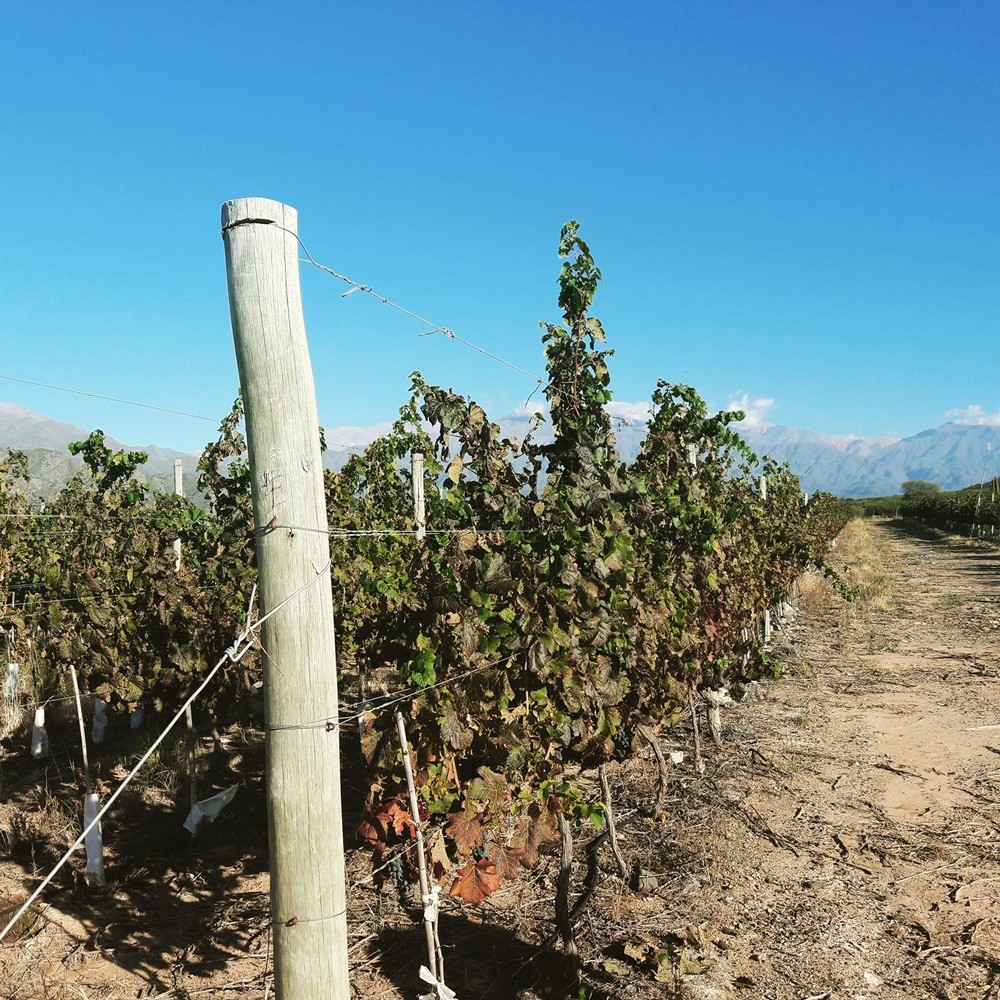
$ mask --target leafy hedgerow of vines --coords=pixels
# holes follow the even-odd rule
[[[330,480],[343,525],[412,524],[404,457],[415,446],[427,453],[428,539],[383,539],[369,545],[364,566],[353,565],[344,590],[358,596],[341,610],[358,616],[353,633],[370,666],[390,665],[418,691],[410,708],[409,734],[417,752],[420,792],[428,815],[440,817],[443,850],[464,865],[451,891],[478,896],[500,846],[524,860],[525,845],[550,834],[552,809],[600,821],[601,813],[577,779],[581,768],[601,764],[617,753],[638,726],[675,720],[692,687],[723,684],[736,676],[729,664],[750,647],[749,628],[816,553],[802,532],[803,510],[797,482],[785,468],[764,465],[772,484],[765,506],[749,473],[756,459],[730,426],[742,413],[710,415],[694,389],[659,382],[643,451],[632,465],[620,464],[606,406],[612,397],[603,328],[588,312],[601,276],[574,222],[560,237],[562,324],[543,324],[551,442],[506,439],[476,403],[413,377],[413,395],[392,432]],[[402,791],[390,725],[376,716],[364,743],[372,766],[372,796],[360,834],[380,850],[404,833]],[[756,669],[746,654],[739,658],[741,677]]]
[[[132,614],[148,588],[149,535],[145,525],[134,531],[130,522],[144,498],[144,490],[131,476],[146,457],[143,453],[112,452],[105,447],[102,433],[96,431],[88,439],[70,446],[71,452],[82,454],[90,476],[76,475],[47,508],[44,529],[30,534],[18,561],[17,578],[22,600],[17,612],[8,618],[8,623],[33,632],[38,648],[57,670],[79,663],[80,672],[107,696],[135,703],[140,690],[129,682],[131,652],[145,653],[146,637],[140,634]]]
[[[950,531],[969,532],[975,525],[1000,527],[1000,503],[996,491],[996,480],[979,487],[957,491],[904,496],[899,503],[899,514]]]
[[[135,474],[147,456],[142,452],[111,451],[98,430],[85,440],[70,445],[70,452],[82,455],[87,471],[74,477],[45,510],[45,520],[32,522],[37,529],[22,532],[9,576],[18,600],[4,609],[3,624],[35,647],[58,675],[75,665],[86,690],[106,700],[134,707],[144,701],[156,709],[177,704],[231,642],[244,616],[252,549],[234,544],[238,533],[253,534],[236,508],[209,515],[182,498],[154,493]],[[182,542],[183,562],[178,570],[173,544],[178,537]],[[212,498],[215,481],[204,481]],[[227,693],[222,685],[215,697]]]
[[[28,458],[24,452],[11,448],[0,461],[0,594],[6,603],[18,563],[18,555],[22,550],[31,526],[26,516],[30,513],[29,506],[23,493],[18,488],[19,484],[28,482],[30,478]]]
[[[760,615],[783,598],[795,576],[821,555],[844,521],[844,507],[828,496],[803,505],[797,480],[785,466],[759,462],[733,429],[740,412],[711,414],[694,388],[661,381],[655,387],[648,430],[637,459],[621,462],[606,405],[612,400],[609,351],[601,323],[589,313],[602,276],[575,222],[566,224],[559,241],[561,323],[543,323],[547,406],[524,439],[506,438],[478,403],[412,375],[411,393],[391,431],[326,478],[334,603],[341,663],[367,681],[362,698],[405,685],[419,791],[437,876],[457,865],[452,893],[477,902],[520,869],[534,865],[541,847],[556,837],[556,811],[601,823],[602,807],[592,800],[580,772],[626,752],[637,728],[675,723],[691,691],[745,680],[773,669],[754,634]],[[20,595],[15,607],[5,603],[0,624],[35,644],[58,669],[76,665],[89,691],[128,704],[176,705],[240,630],[255,569],[250,480],[238,398],[201,458],[199,485],[209,509],[153,492],[135,477],[142,454],[110,451],[99,431],[73,446],[88,466],[49,506],[59,532],[36,531],[14,517],[0,519],[0,584]],[[363,746],[371,771],[371,792],[359,833],[379,854],[411,833],[390,714],[373,712],[364,724]],[[424,453],[427,537],[415,538],[408,464],[413,451]],[[22,456],[12,453],[0,465],[0,514],[24,509],[14,484],[29,474]],[[217,691],[220,702],[234,696],[254,665],[249,657]],[[179,537],[184,551],[178,572],[172,545]],[[767,501],[760,495],[758,472],[768,477]]]

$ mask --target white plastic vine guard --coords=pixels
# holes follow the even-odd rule
[[[103,861],[103,849],[101,825],[99,821],[85,836],[85,845],[87,857],[86,877],[91,886],[105,886],[105,879]],[[85,797],[84,806],[84,827],[88,826],[98,814],[100,809],[98,793],[90,793]]]
[[[232,786],[207,799],[197,802],[193,807],[183,825],[194,836],[203,822],[210,822],[217,818],[225,806],[231,802],[239,786]]]
[[[438,981],[430,971],[426,967],[422,965],[419,971],[419,976],[421,980],[435,987],[435,992],[421,996],[419,1000],[457,1000],[457,994],[443,983]]]
[[[91,737],[94,745],[103,743],[108,722],[107,711],[107,703],[95,696],[94,703],[94,712]]]
[[[43,706],[36,708],[31,740],[31,756],[35,759],[42,759],[48,755],[49,743],[47,733],[45,727],[45,708]]]
[[[4,699],[11,706],[16,700],[19,674],[19,664],[15,662],[9,662],[7,666],[7,675],[4,685]]]

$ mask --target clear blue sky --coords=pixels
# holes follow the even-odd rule
[[[5,203],[0,230],[0,373],[221,418],[237,387],[218,219],[222,201],[252,195],[276,198],[298,208],[300,234],[316,259],[528,369],[541,370],[538,320],[558,320],[556,246],[561,223],[577,217],[606,277],[595,305],[617,353],[612,369],[617,400],[646,401],[657,377],[691,383],[716,407],[738,396],[770,400],[769,421],[836,434],[908,436],[971,406],[1000,421],[997,351],[1000,322],[1000,5],[985,2],[507,3],[54,3],[10,4],[0,45],[0,185]],[[495,417],[523,403],[530,381],[422,328],[309,268],[302,285],[322,422],[329,427],[389,420],[405,398],[410,370],[477,397]],[[214,436],[214,425],[1,381],[0,398],[134,442],[195,449]]]

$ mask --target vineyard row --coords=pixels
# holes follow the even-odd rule
[[[605,810],[581,779],[582,772],[628,753],[639,736],[676,723],[694,696],[777,674],[759,627],[766,613],[786,601],[793,582],[808,566],[825,567],[824,554],[849,514],[845,503],[819,493],[807,505],[791,469],[753,455],[733,427],[741,412],[711,414],[695,389],[662,381],[655,386],[646,437],[634,462],[620,461],[606,406],[613,396],[603,327],[589,312],[601,275],[574,222],[561,233],[559,291],[562,324],[543,324],[547,434],[507,439],[476,402],[412,376],[412,393],[391,430],[325,480],[340,675],[362,703],[403,688],[420,818],[439,831],[432,872],[439,881],[453,872],[450,892],[476,902],[537,857],[537,849],[565,818],[603,823]],[[0,612],[8,659],[28,664],[40,700],[62,689],[72,664],[87,691],[107,702],[171,712],[225,652],[227,637],[239,633],[256,573],[255,548],[264,533],[299,531],[294,524],[254,524],[240,399],[201,458],[199,485],[207,511],[180,497],[153,493],[135,477],[143,454],[110,451],[99,431],[73,446],[87,466],[45,510],[58,521],[58,532],[34,531],[21,484],[31,475],[24,455],[12,451],[0,464],[0,592],[18,596]],[[413,832],[391,714],[374,712],[361,721],[370,792],[358,836],[372,847],[376,865]],[[223,715],[256,681],[283,666],[254,651],[226,669],[208,694],[210,708]],[[406,468],[415,452],[424,456],[415,486],[427,498],[422,524],[414,523],[413,484]]]

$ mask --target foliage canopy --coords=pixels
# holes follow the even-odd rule
[[[541,412],[525,439],[506,438],[477,402],[412,374],[411,392],[391,430],[326,478],[334,598],[342,669],[358,686],[371,788],[359,834],[379,855],[409,833],[391,713],[380,709],[379,689],[408,711],[422,808],[438,829],[437,874],[456,862],[455,895],[480,899],[517,868],[533,864],[540,846],[553,835],[557,810],[600,823],[603,816],[580,773],[628,751],[639,728],[674,724],[693,691],[745,682],[777,671],[761,644],[758,625],[764,611],[784,600],[796,575],[817,563],[847,514],[844,504],[820,493],[807,506],[789,467],[755,457],[733,428],[741,412],[711,413],[693,387],[657,381],[646,436],[635,461],[621,462],[607,406],[613,395],[605,331],[590,311],[602,277],[576,222],[568,222],[558,240],[561,323],[542,323],[548,432]],[[249,473],[238,398],[201,460],[199,485],[210,503],[206,513],[181,498],[153,494],[135,476],[143,455],[108,450],[100,431],[73,445],[88,465],[45,511],[60,531],[40,530],[30,519],[0,516],[0,584],[7,595],[1,618],[12,648],[30,643],[59,672],[75,664],[88,690],[110,701],[175,706],[238,633],[255,570]],[[0,515],[25,512],[15,484],[29,474],[24,457],[12,452],[0,465]],[[408,458],[416,450],[424,454],[427,537],[415,539]],[[216,690],[217,701],[232,700],[262,666],[249,657]],[[172,546],[179,537],[185,554],[178,568]]]

